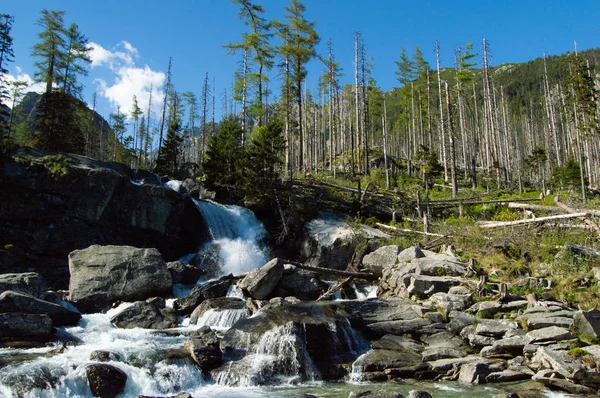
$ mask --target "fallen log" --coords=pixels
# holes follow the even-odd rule
[[[588,225],[596,231],[599,236],[600,234],[600,227],[593,221],[588,218],[589,214],[589,212],[584,212],[585,216],[581,217],[579,217],[584,223],[584,224]],[[571,208],[565,204],[560,202],[558,196],[555,196],[554,201],[556,205],[569,213],[573,214],[577,214],[576,210]]]
[[[387,229],[393,231],[401,232],[418,234],[427,236],[444,237],[452,237],[449,235],[445,235],[433,233],[419,231],[415,230],[405,229],[395,227],[379,223],[374,224],[379,228]]]
[[[303,269],[321,274],[329,275],[333,275],[345,277],[350,277],[358,279],[368,280],[373,281],[378,280],[378,276],[370,273],[363,272],[359,272],[345,271],[320,267],[315,266],[302,263],[290,260],[281,260],[286,264],[290,264]]]
[[[533,219],[527,219],[523,220],[511,221],[501,222],[503,221],[496,222],[492,222],[488,221],[478,222],[479,227],[488,229],[493,228],[508,226],[513,226],[529,224],[534,223],[544,222],[548,220],[566,219],[573,218],[578,218],[585,217],[588,213],[576,213],[574,214],[564,214],[553,216],[542,217]]]
[[[531,204],[523,203],[509,202],[508,204],[508,208],[515,209],[534,210],[538,210],[554,212],[563,212],[563,209],[560,208],[555,206],[551,206]]]
[[[339,282],[335,285],[333,286],[320,296],[318,297],[316,301],[321,301],[327,298],[342,288],[349,283],[355,278],[351,276]]]

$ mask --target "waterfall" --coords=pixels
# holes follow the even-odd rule
[[[196,205],[207,223],[213,241],[204,246],[200,251],[200,256],[203,260],[204,267],[211,271],[212,267],[217,267],[215,275],[232,273],[239,274],[263,266],[269,259],[269,250],[262,243],[266,235],[266,230],[250,210],[237,206],[225,206],[211,201],[201,200],[195,200]],[[216,265],[208,265],[216,262]]]
[[[211,309],[205,312],[197,322],[197,326],[208,326],[219,332],[225,332],[238,321],[242,319],[248,318],[251,314],[249,310],[245,308],[241,309],[235,309],[217,310]]]

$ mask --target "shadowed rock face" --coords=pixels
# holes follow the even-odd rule
[[[76,155],[65,155],[73,161],[68,168],[67,174],[61,177],[53,177],[39,161],[45,156],[55,154],[27,148],[16,148],[0,161],[0,251],[0,273],[35,271],[43,275],[52,289],[65,289],[68,283],[67,254],[74,250],[82,249],[94,244],[126,245],[158,248],[166,261],[171,261],[196,250],[209,238],[204,221],[191,198],[160,186],[158,177],[148,172],[137,172],[117,163],[103,162]],[[131,181],[144,181],[143,185]]]

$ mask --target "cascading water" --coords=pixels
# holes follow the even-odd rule
[[[269,259],[269,251],[262,242],[267,234],[263,226],[254,216],[252,212],[247,209],[237,206],[224,206],[211,201],[201,200],[195,200],[196,205],[203,216],[208,226],[213,240],[200,250],[206,257],[212,254],[218,265],[220,274],[238,274],[263,266]]]

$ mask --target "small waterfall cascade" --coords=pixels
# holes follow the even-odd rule
[[[218,267],[217,275],[231,273],[236,274],[246,272],[264,265],[269,259],[269,250],[262,242],[266,236],[266,230],[250,210],[237,206],[225,206],[208,200],[195,200],[196,205],[207,223],[213,241],[209,243],[200,250],[205,263],[211,263],[204,268],[213,268]]]
[[[211,309],[205,312],[197,322],[197,326],[208,326],[220,333],[225,332],[238,321],[242,319],[248,318],[251,314],[249,310],[245,308],[241,309],[233,309],[217,310]]]

